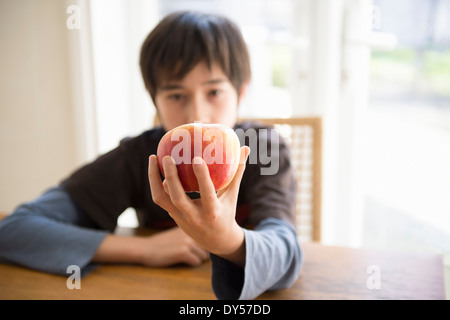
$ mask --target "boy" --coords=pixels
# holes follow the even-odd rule
[[[221,123],[236,129],[259,128],[250,123],[236,124],[238,105],[245,93],[250,79],[250,64],[246,47],[238,28],[227,19],[219,16],[188,12],[173,13],[163,19],[144,41],[141,51],[140,64],[145,85],[155,105],[162,125],[133,138],[124,139],[118,147],[76,171],[59,185],[49,190],[36,200],[19,206],[14,213],[0,222],[0,259],[50,273],[66,274],[67,265],[78,265],[85,271],[94,262],[138,263],[148,266],[167,266],[179,263],[198,265],[208,258],[212,260],[212,287],[218,299],[253,299],[266,290],[289,287],[299,276],[302,255],[293,226],[295,187],[287,146],[281,140],[276,154],[280,169],[273,175],[260,175],[261,163],[245,165],[250,149],[246,146],[241,147],[241,161],[234,179],[225,190],[215,193],[204,161],[194,165],[194,171],[200,186],[200,193],[184,194],[171,157],[163,159],[166,179],[162,182],[155,154],[158,143],[166,131],[182,124],[198,121],[205,123]],[[113,234],[119,215],[128,207],[135,208],[141,226],[166,229],[150,237],[124,237]],[[272,144],[271,138],[263,143]]]

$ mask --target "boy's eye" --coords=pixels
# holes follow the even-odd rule
[[[168,99],[174,101],[178,101],[182,99],[183,99],[184,96],[181,94],[173,94],[169,95]]]
[[[222,90],[216,89],[212,90],[210,90],[209,93],[210,96],[217,96],[221,94],[222,92]]]

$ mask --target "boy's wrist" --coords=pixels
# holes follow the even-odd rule
[[[239,266],[243,268],[245,265],[245,257],[246,253],[245,242],[245,234],[243,230],[240,226],[236,224],[234,229],[233,236],[229,238],[233,240],[229,248],[224,252],[219,253],[215,253],[216,255],[228,260]]]

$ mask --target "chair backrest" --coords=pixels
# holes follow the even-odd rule
[[[249,120],[272,126],[286,141],[290,147],[292,162],[297,183],[296,210],[296,226],[300,241],[307,242],[312,241],[317,242],[321,242],[321,196],[322,188],[321,184],[322,148],[322,119],[319,117],[308,117],[300,118],[248,118],[239,120]]]

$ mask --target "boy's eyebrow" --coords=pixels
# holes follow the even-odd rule
[[[164,85],[159,89],[165,91],[172,90],[181,89],[185,88],[180,84],[174,83],[170,83],[166,85]],[[220,83],[225,82],[229,81],[228,80],[221,78],[217,78],[219,79],[213,79],[203,82],[202,85],[208,85]]]
[[[223,82],[225,82],[228,80],[221,78],[217,78],[219,79],[213,79],[206,81],[202,83],[204,85],[215,84]]]
[[[167,84],[169,85],[165,85],[160,88],[160,90],[168,90],[181,89],[184,87],[178,84]]]

